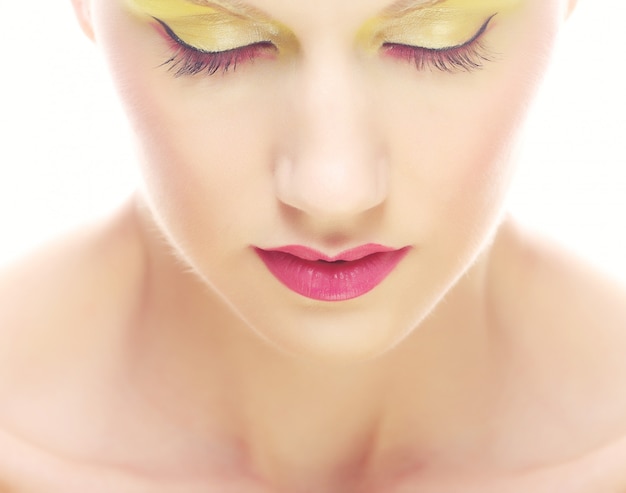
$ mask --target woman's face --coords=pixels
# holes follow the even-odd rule
[[[318,0],[309,3],[286,0],[86,0],[97,44],[102,47],[138,139],[145,183],[143,195],[160,229],[182,259],[257,333],[288,352],[317,356],[362,357],[383,353],[415,328],[477,258],[496,227],[511,170],[510,157],[516,135],[567,7],[566,0],[413,0],[394,4],[386,0]]]

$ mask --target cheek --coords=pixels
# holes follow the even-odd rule
[[[501,29],[501,39],[492,40],[502,53],[499,60],[486,65],[483,71],[470,74],[420,74],[405,78],[414,82],[409,86],[403,79],[401,87],[388,88],[386,93],[395,95],[386,101],[386,107],[391,109],[386,130],[393,140],[393,160],[402,164],[396,182],[402,196],[412,200],[412,209],[426,230],[437,231],[449,241],[455,238],[460,241],[470,233],[484,232],[498,216],[513,170],[512,155],[516,142],[516,138],[546,67],[558,26],[556,13],[535,5],[515,22],[509,23],[512,34]]]
[[[253,98],[242,82],[246,78],[236,77],[229,78],[229,84],[224,84],[221,75],[176,78],[161,65],[170,55],[168,45],[156,39],[152,27],[121,12],[115,2],[98,2],[98,35],[115,84],[137,138],[140,162],[144,179],[144,194],[164,227],[180,243],[192,243],[190,235],[197,235],[192,240],[206,243],[208,231],[224,232],[232,224],[244,224],[252,211],[263,211],[259,201],[268,197],[267,165],[272,139],[267,119],[272,103],[268,98]]]
[[[141,170],[144,180],[144,193],[153,211],[175,243],[188,249],[201,244],[203,248],[219,248],[218,238],[225,249],[233,241],[242,241],[236,237],[238,231],[246,232],[262,223],[258,214],[269,208],[263,205],[271,196],[271,184],[268,180],[269,130],[245,112],[233,112],[226,98],[208,96],[202,91],[172,91],[170,87],[180,81],[170,81],[167,75],[149,76],[142,80],[143,73],[138,73],[126,86],[133,99],[127,107],[138,137]],[[262,109],[251,107],[252,114],[264,114]]]
[[[480,96],[451,102],[449,93],[447,99],[438,99],[436,112],[430,112],[418,101],[413,116],[395,120],[406,123],[394,136],[392,160],[399,165],[394,169],[394,196],[390,199],[399,204],[398,209],[412,211],[402,219],[406,222],[401,228],[409,231],[418,225],[429,238],[432,234],[448,245],[464,244],[469,230],[484,230],[485,226],[477,226],[478,221],[488,225],[499,211],[512,169],[509,157],[513,142],[513,131],[517,124],[509,112],[498,109],[498,103],[491,93],[487,97],[482,90]]]
[[[166,216],[166,228],[180,241],[188,242],[189,248],[201,244],[205,249],[217,241],[225,248],[233,241],[240,243],[250,239],[237,236],[251,233],[257,225],[265,223],[260,215],[269,209],[268,201],[271,197],[271,183],[268,179],[268,151],[265,147],[270,138],[261,127],[246,119],[229,118],[229,113],[213,107],[211,115],[198,116],[193,112],[171,107],[171,99],[166,107],[158,108],[154,119],[144,122],[141,140],[144,155],[142,161],[145,188],[157,215]]]

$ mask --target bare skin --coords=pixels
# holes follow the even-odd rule
[[[240,22],[236,13],[209,15],[199,1],[73,0],[82,27],[103,54],[135,134],[143,183],[140,192],[113,217],[45,248],[0,274],[0,478],[10,492],[79,492],[410,493],[497,492],[619,493],[625,484],[626,390],[624,289],[547,242],[539,240],[500,215],[513,164],[515,140],[562,23],[575,3],[571,0],[515,0],[507,11],[501,2],[449,2],[445,17],[434,10],[422,21],[401,9],[392,23],[383,14],[391,3],[385,0],[329,0],[296,4],[287,0],[253,0],[255,21]],[[370,292],[342,302],[320,301],[292,292],[274,278],[256,252],[295,243],[330,255],[373,242],[408,251],[394,271]],[[243,57],[236,71],[175,76],[165,65],[196,67],[207,59],[207,52],[235,49]],[[462,49],[455,44],[478,29],[474,15],[487,22],[479,40],[501,57],[484,57],[477,37]],[[189,42],[201,44],[189,52],[154,19],[163,14]],[[214,40],[206,34],[226,22],[230,27]],[[462,38],[436,39],[435,33],[458,31]],[[413,44],[420,61],[406,56],[406,43]],[[189,22],[186,9],[202,11]],[[266,30],[260,17],[274,19]]]
[[[111,219],[50,246],[3,272],[0,288],[0,465],[1,491],[27,493],[62,492],[305,492],[392,493],[507,492],[619,493],[626,490],[626,385],[624,290],[549,243],[535,238],[506,219],[492,244],[422,326],[397,347],[373,360],[351,363],[301,361],[288,357],[253,334],[189,272],[159,239],[138,199],[132,201]],[[201,324],[185,323],[184,313],[194,313],[197,302],[206,305],[211,316]]]

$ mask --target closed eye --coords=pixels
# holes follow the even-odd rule
[[[164,22],[155,18],[164,37],[170,46],[173,54],[160,66],[167,66],[169,71],[173,73],[175,77],[190,76],[202,73],[212,75],[218,72],[226,73],[230,70],[235,70],[240,64],[252,61],[258,58],[266,58],[274,56],[278,50],[271,41],[262,41],[222,51],[207,51],[190,45],[183,40]]]
[[[467,41],[459,45],[441,48],[429,48],[389,42],[383,43],[382,48],[384,53],[394,58],[411,62],[420,71],[429,69],[452,73],[457,72],[470,72],[483,68],[485,62],[493,61],[496,57],[482,44],[482,37],[495,14],[486,20],[478,31]]]

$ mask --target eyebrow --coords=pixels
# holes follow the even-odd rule
[[[198,5],[212,7],[218,6],[231,11],[245,15],[265,18],[269,20],[270,16],[264,12],[240,0],[183,0],[187,2]],[[447,1],[445,0],[398,0],[391,5],[383,9],[383,13],[394,15],[405,13],[414,10],[435,5]]]
[[[433,6],[437,4],[443,3],[447,0],[398,0],[389,6],[382,11],[387,14],[400,14],[423,8]]]
[[[260,18],[266,20],[270,20],[271,18],[268,14],[259,9],[252,6],[240,0],[184,0],[185,2],[197,5],[209,7],[220,7],[234,13],[252,17]]]

